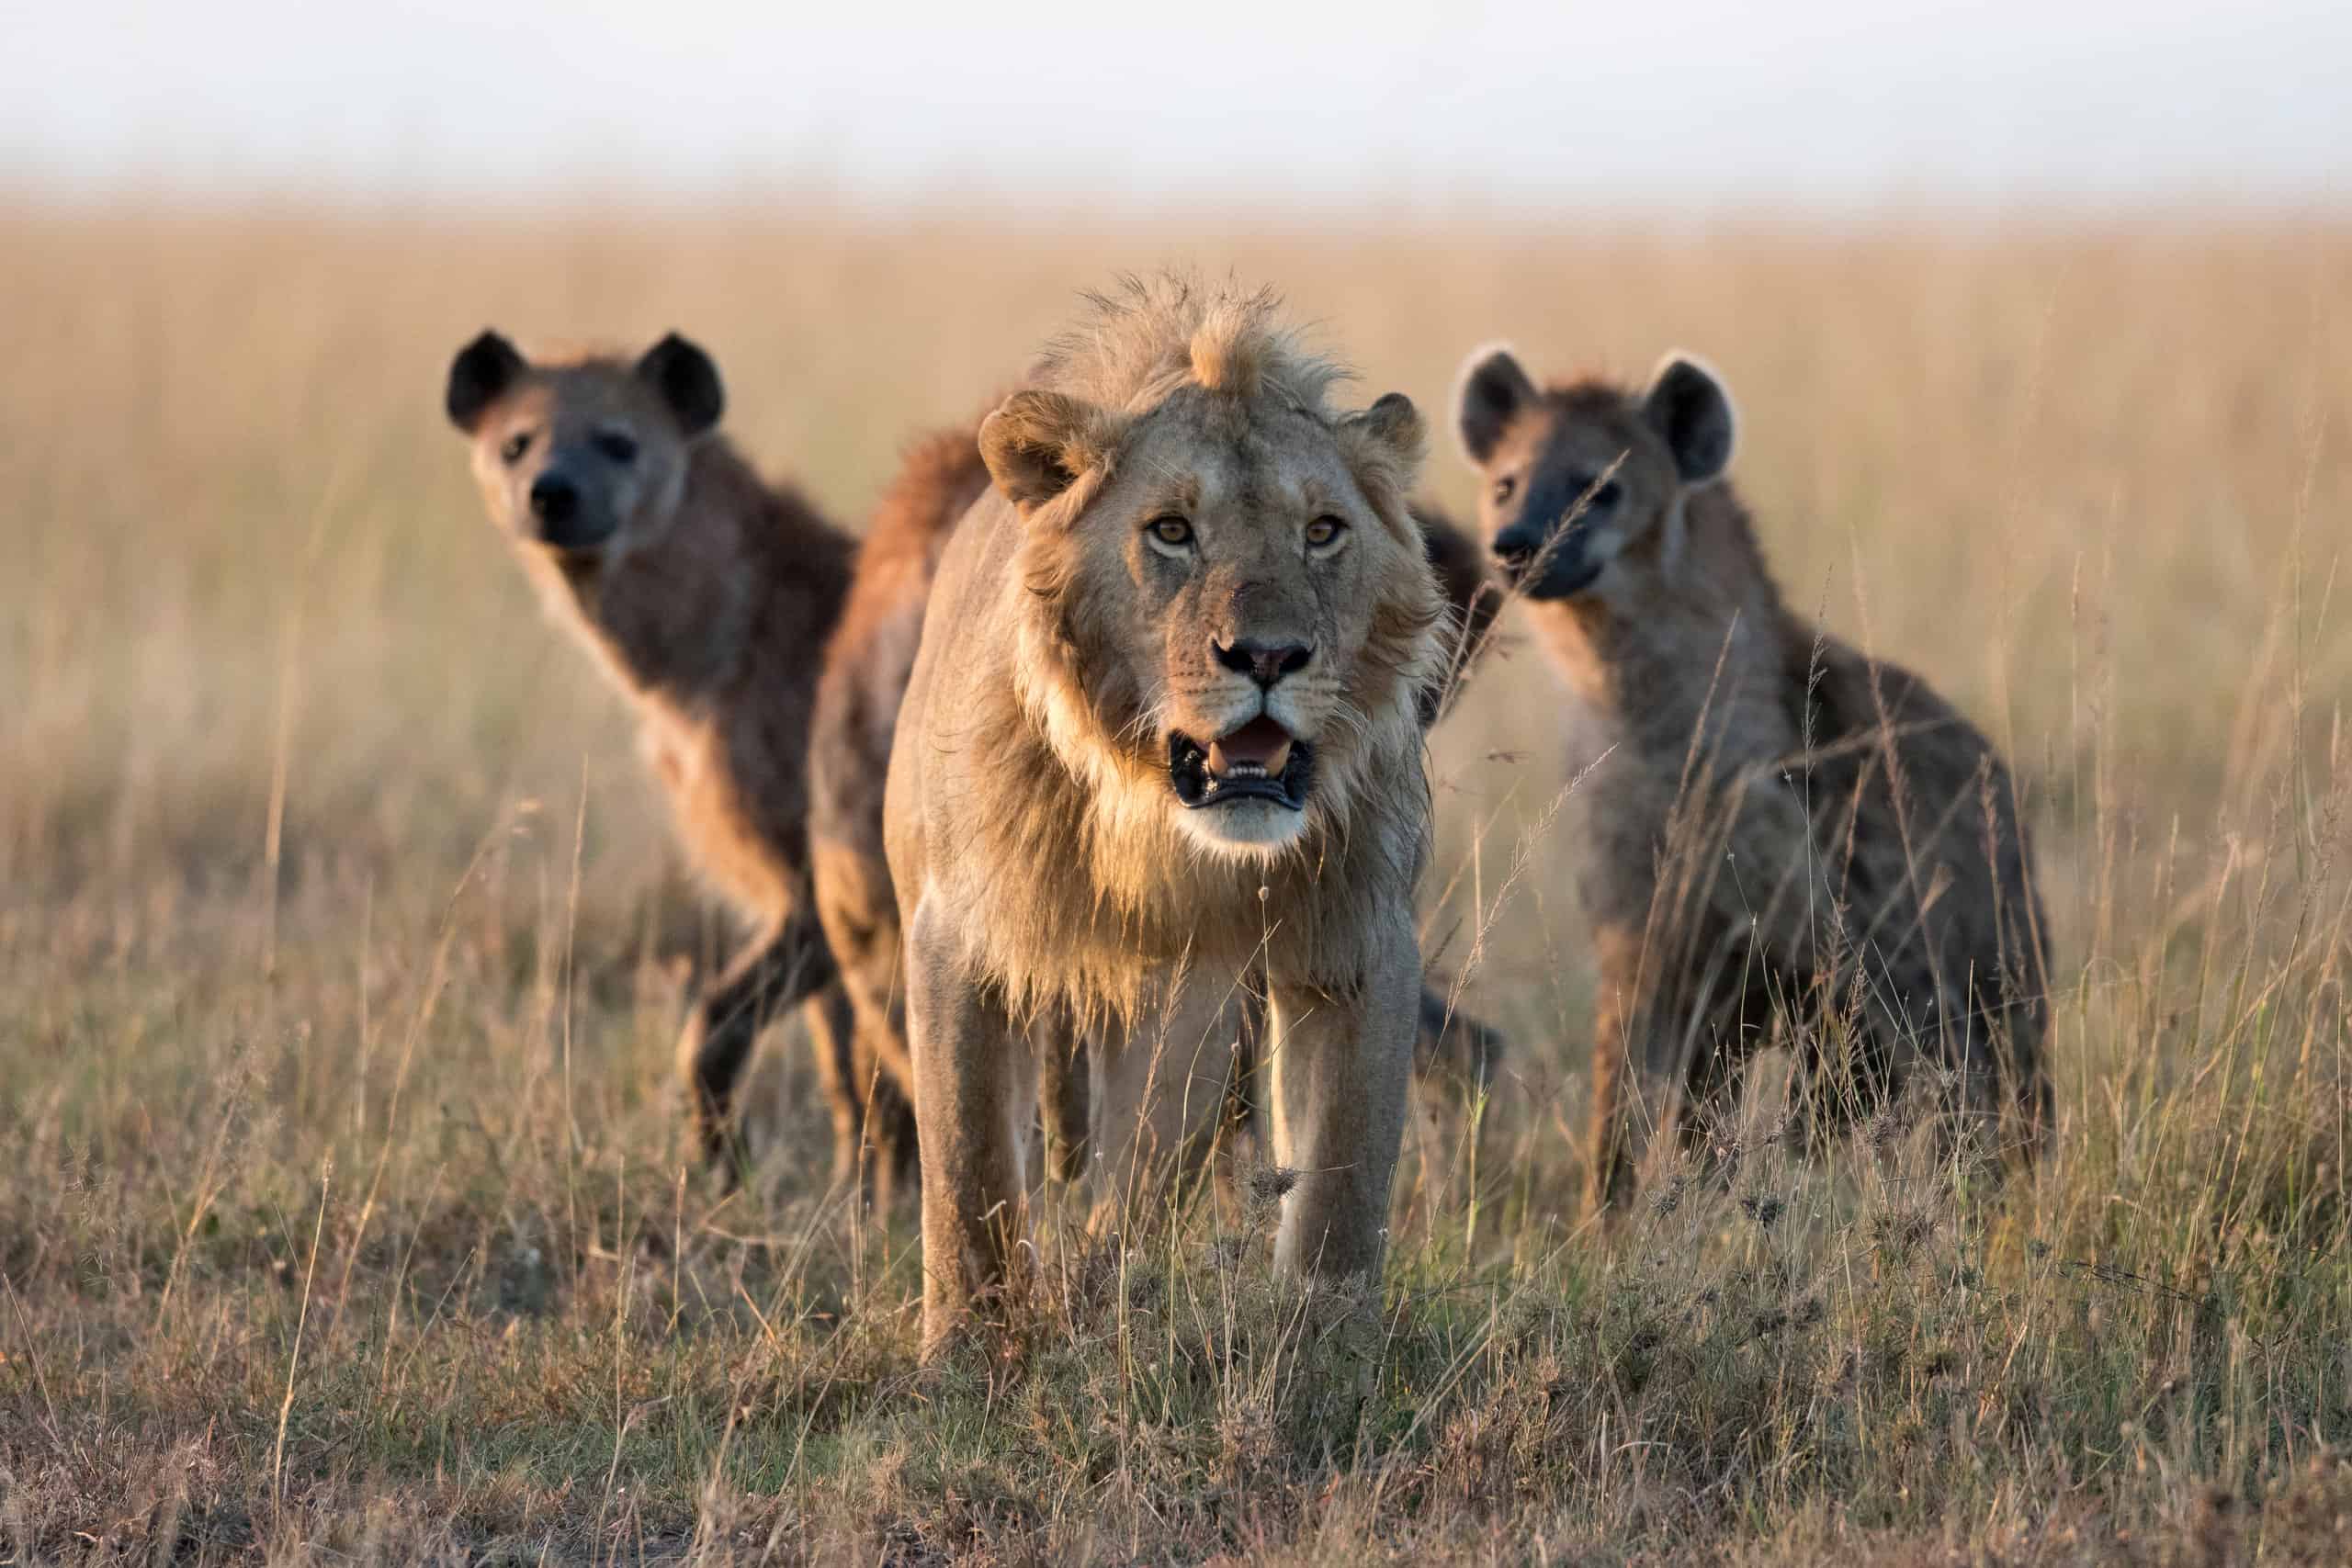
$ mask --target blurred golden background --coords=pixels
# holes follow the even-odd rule
[[[760,219],[669,221],[19,210],[0,231],[0,291],[40,307],[11,313],[0,488],[9,574],[0,670],[14,711],[0,745],[0,875],[17,916],[75,928],[94,902],[143,942],[186,942],[192,898],[212,944],[266,905],[254,871],[277,820],[285,918],[335,922],[362,886],[393,908],[438,899],[502,810],[527,798],[571,812],[588,787],[586,908],[612,919],[661,880],[671,852],[618,703],[538,611],[481,511],[436,399],[448,354],[483,323],[545,344],[592,335],[631,345],[677,327],[713,350],[730,387],[727,429],[769,475],[797,482],[853,531],[911,432],[975,415],[1092,283],[1171,262],[1272,282],[1361,374],[1363,397],[1405,389],[1432,420],[1427,492],[1464,516],[1473,500],[1447,424],[1453,372],[1471,345],[1507,336],[1540,373],[1642,376],[1668,347],[1694,348],[1724,368],[1745,416],[1736,471],[1791,604],[1839,634],[1930,673],[2019,763],[2065,952],[2079,954],[2106,887],[2094,817],[2206,866],[2231,839],[2267,838],[2280,770],[2329,756],[2352,661],[2335,589],[2350,475],[2335,448],[2352,412],[2352,233],[2329,223],[1868,224],[1803,233],[1735,221],[1669,230],[1186,221],[1020,226],[967,219],[885,220],[784,203]],[[1509,645],[1432,743],[1445,827],[1439,878],[1472,894],[1561,784],[1560,700],[1534,647]],[[1574,985],[1572,844],[1544,843],[1480,986]]]

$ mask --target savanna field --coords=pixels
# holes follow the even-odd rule
[[[757,219],[49,211],[17,201],[0,227],[0,1562],[368,1562],[2337,1563],[2352,1560],[2352,230],[2280,220],[1620,230],[1472,220],[1114,224],[861,218],[778,198]],[[1643,376],[1669,346],[1712,358],[1745,415],[1735,471],[1792,605],[1935,680],[2016,762],[2052,926],[2057,1134],[2035,1172],[1988,1192],[1897,1140],[1860,1139],[1820,1165],[1784,1148],[1765,1074],[1726,1188],[1668,1187],[1612,1241],[1581,1225],[1592,982],[1561,823],[1563,701],[1522,622],[1431,742],[1441,821],[1425,944],[1511,1048],[1483,1101],[1439,1081],[1418,1087],[1376,1314],[1272,1278],[1267,1172],[1238,1148],[1220,1179],[1093,1233],[1047,1215],[1035,1280],[991,1352],[918,1366],[919,1248],[910,1211],[863,1216],[841,1190],[795,1025],[774,1036],[747,1092],[755,1173],[731,1196],[693,1167],[671,1055],[686,995],[729,942],[682,867],[625,715],[486,525],[439,398],[449,354],[487,323],[528,344],[690,333],[719,360],[736,440],[854,527],[910,431],[978,412],[1090,283],[1171,261],[1274,283],[1379,391],[1408,391],[1436,426],[1427,491],[1465,514],[1470,479],[1442,433],[1454,370],[1471,346],[1507,336],[1534,369]]]

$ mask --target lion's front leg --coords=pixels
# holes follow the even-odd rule
[[[962,932],[926,900],[917,910],[907,939],[907,1017],[922,1159],[924,1354],[930,1355],[945,1342],[978,1301],[1005,1284],[1015,1246],[1025,1235],[1023,1177],[1035,1095],[1036,1066],[1025,1032],[1013,1028],[1000,995],[973,966]]]
[[[1399,1150],[1417,1024],[1420,973],[1418,950],[1409,921],[1400,917],[1374,921],[1362,981],[1351,990],[1334,991],[1276,975],[1272,982],[1271,1119],[1275,1160],[1297,1175],[1287,1199],[1274,1248],[1277,1267],[1290,1273],[1376,1277],[1384,1251],[1391,1180]]]

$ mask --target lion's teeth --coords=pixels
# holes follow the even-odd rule
[[[1291,754],[1292,743],[1286,739],[1278,742],[1264,762],[1264,772],[1271,777],[1279,777],[1284,772]]]
[[[1206,764],[1208,772],[1216,775],[1222,775],[1227,772],[1228,761],[1221,744],[1212,741],[1207,752]]]

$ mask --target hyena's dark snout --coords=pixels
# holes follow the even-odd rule
[[[589,548],[605,542],[615,530],[612,520],[603,508],[591,504],[591,498],[572,477],[556,468],[540,474],[532,483],[527,499],[537,537],[551,547],[568,549]]]

